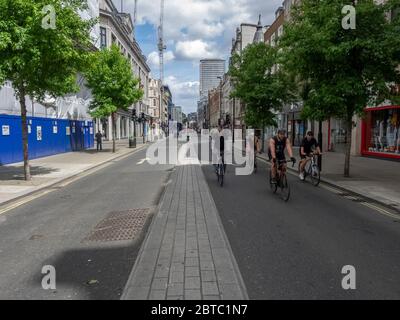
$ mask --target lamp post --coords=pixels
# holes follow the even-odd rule
[[[146,123],[145,113],[143,112],[142,111],[141,116],[140,118],[143,126],[143,144],[145,144],[146,143],[145,138],[145,123],[146,125],[145,121]]]
[[[319,142],[321,152],[323,152],[323,142],[322,125],[322,121],[319,121],[319,125],[318,140],[318,144]],[[322,157],[320,154],[318,157],[318,162],[319,170],[322,171]]]
[[[134,135],[132,141],[130,141],[130,145],[132,148],[136,148],[136,127],[137,115],[137,111],[135,107],[132,111],[132,118],[134,129]]]

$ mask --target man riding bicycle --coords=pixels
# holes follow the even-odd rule
[[[321,152],[320,147],[318,141],[314,138],[314,134],[311,130],[307,134],[307,136],[303,139],[300,150],[300,155],[301,159],[300,164],[300,171],[299,176],[302,181],[306,180],[305,179],[305,168],[307,164],[311,159],[312,155],[321,155]]]
[[[286,168],[286,163],[283,162],[286,160],[285,153],[286,148],[292,162],[295,164],[296,160],[293,156],[293,150],[290,142],[286,135],[286,130],[280,128],[277,135],[273,137],[270,141],[269,153],[269,157],[272,161],[271,173],[272,175],[272,183],[276,183],[276,178],[278,167],[279,166],[278,162],[281,162],[284,169]]]
[[[221,158],[222,163],[224,166],[224,171],[226,171],[226,165],[224,160],[225,146],[225,140],[222,130],[223,132],[223,127],[221,122],[218,126],[218,133],[214,140],[214,146],[213,148],[214,152],[218,152],[218,154]],[[216,164],[214,164],[215,169],[217,174],[218,174],[218,165]]]

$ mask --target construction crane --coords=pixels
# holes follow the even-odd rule
[[[159,60],[160,74],[160,78],[162,85],[164,82],[164,52],[167,48],[164,42],[163,26],[164,22],[164,7],[165,1],[161,0],[160,11],[160,23],[158,29],[158,40]]]
[[[133,26],[135,32],[137,21],[137,6],[138,0],[135,0],[134,5],[134,15]]]

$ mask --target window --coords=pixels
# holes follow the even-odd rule
[[[100,48],[103,49],[107,47],[107,33],[106,28],[102,27],[100,27]]]
[[[283,33],[283,26],[280,26],[278,30],[278,37],[281,37]]]
[[[380,109],[378,108],[370,110],[367,109],[367,115],[365,119],[366,126],[365,135],[365,142],[364,151],[378,153],[385,155],[400,155],[400,108],[396,107],[391,108],[386,108]]]

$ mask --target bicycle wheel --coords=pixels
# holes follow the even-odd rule
[[[286,174],[283,174],[280,180],[280,181],[279,185],[281,198],[286,202],[288,202],[290,198],[290,194],[291,194],[289,183],[288,183]]]
[[[277,191],[277,186],[278,188],[277,184],[272,182],[272,174],[270,170],[270,185],[271,191],[275,194]]]
[[[320,171],[317,165],[311,165],[309,171],[310,169],[310,173],[311,182],[314,186],[318,186],[320,183]]]

